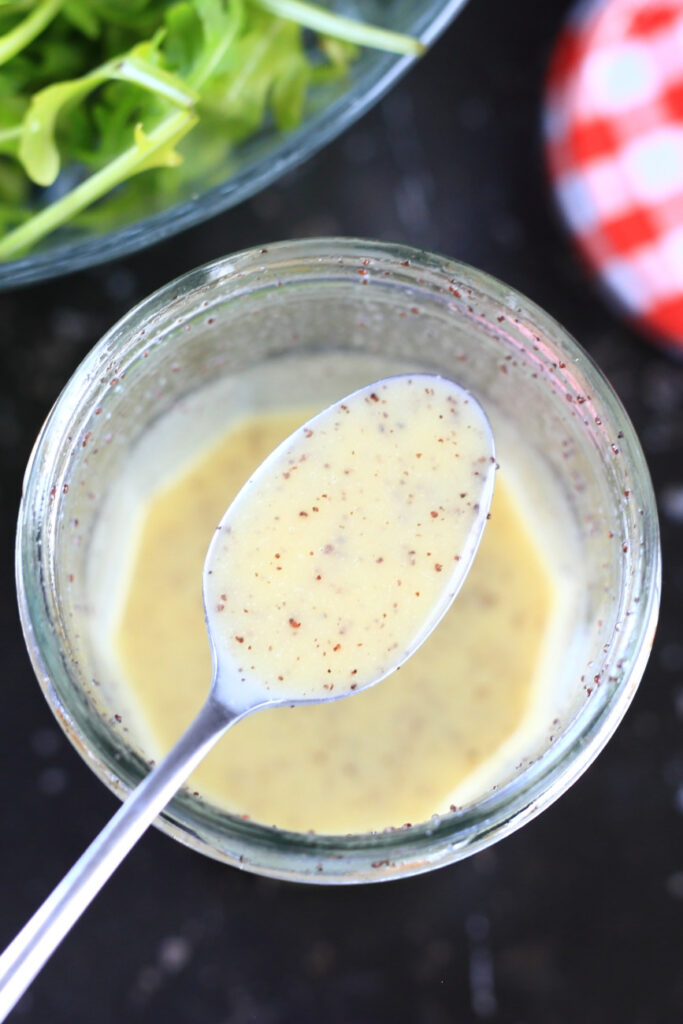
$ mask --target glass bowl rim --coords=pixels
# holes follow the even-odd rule
[[[521,293],[483,272],[452,259],[400,244],[349,238],[323,238],[279,242],[222,257],[178,277],[141,301],[109,330],[81,362],[57,400],[38,437],[27,466],[17,531],[16,568],[21,622],[32,663],[48,704],[76,749],[105,784],[122,798],[131,788],[92,749],[52,683],[33,619],[32,601],[45,581],[34,565],[31,511],[43,485],[38,467],[47,447],[58,448],[51,437],[88,396],[88,388],[98,376],[98,360],[104,353],[111,359],[112,344],[123,331],[125,355],[146,344],[138,329],[167,304],[178,316],[178,304],[210,286],[229,288],[251,271],[262,278],[269,267],[273,275],[269,287],[287,287],[288,264],[319,272],[324,257],[335,267],[336,279],[358,283],[357,271],[359,256],[381,259],[383,268],[413,275],[412,289],[429,296],[430,284],[463,281],[488,300],[528,317],[548,337],[571,370],[579,368],[620,435],[620,447],[639,486],[643,543],[631,546],[642,601],[615,640],[625,650],[630,640],[635,654],[624,656],[626,667],[610,697],[597,704],[592,715],[587,713],[588,701],[572,723],[541,758],[478,803],[409,828],[347,836],[294,833],[247,821],[219,812],[222,832],[228,831],[240,854],[210,847],[210,808],[204,804],[209,839],[182,812],[182,798],[175,798],[158,825],[191,848],[264,875],[301,881],[336,882],[374,881],[414,874],[458,860],[515,830],[562,794],[594,760],[625,714],[644,671],[657,620],[661,582],[661,559],[655,498],[644,456],[632,425],[618,397],[596,363],[556,321]]]

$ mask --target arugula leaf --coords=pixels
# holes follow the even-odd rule
[[[133,145],[100,171],[96,172],[62,198],[35,215],[0,241],[0,259],[25,251],[38,240],[130,177],[151,167],[172,166],[178,158],[175,152],[176,143],[196,124],[197,116],[188,111],[181,111],[168,117],[147,135],[142,130],[136,128]]]
[[[60,154],[54,138],[55,125],[57,117],[63,108],[69,103],[76,103],[83,98],[103,80],[101,73],[96,72],[72,82],[64,82],[49,86],[34,95],[23,121],[19,146],[19,158],[30,180],[40,185],[47,186],[54,182],[60,170]]]
[[[66,0],[62,8],[64,17],[86,37],[93,40],[98,38],[101,31],[101,24],[96,12],[86,0]]]
[[[55,139],[55,125],[58,116],[67,105],[81,101],[98,86],[109,80],[119,80],[137,85],[167,99],[177,106],[188,108],[194,106],[198,95],[176,77],[137,56],[129,55],[104,65],[82,78],[49,86],[37,93],[33,98],[24,119],[19,146],[19,157],[29,178],[39,185],[48,186],[54,182],[60,170],[60,155]]]
[[[245,11],[242,0],[232,0],[227,9],[220,0],[196,0],[196,10],[202,26],[203,36],[203,46],[199,57],[188,78],[189,82],[198,88],[205,84],[221,63],[244,23]]]
[[[420,42],[346,18],[303,0],[0,0],[0,232],[0,260],[14,258],[72,219],[86,228],[103,230],[128,220],[142,207],[150,210],[167,206],[186,189],[204,187],[226,178],[232,147],[267,127],[286,132],[298,126],[310,107],[313,87],[344,78],[363,45],[405,54],[421,53]],[[181,144],[192,131],[192,145]]]

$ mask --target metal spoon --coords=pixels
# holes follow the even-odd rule
[[[484,412],[472,396],[452,382],[432,375],[414,374],[377,381],[328,408],[295,432],[264,461],[227,510],[209,547],[202,576],[205,614],[213,655],[213,676],[209,696],[197,717],[166,757],[149,773],[0,957],[0,1021],[4,1019],[45,962],[121,861],[206,754],[231,725],[258,709],[338,699],[363,690],[396,670],[428,636],[449,607],[468,572],[482,536],[492,498],[495,463],[492,433]]]

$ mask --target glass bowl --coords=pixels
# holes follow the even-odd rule
[[[0,290],[57,276],[123,256],[159,241],[196,224],[250,197],[308,158],[348,127],[378,101],[415,61],[415,57],[399,56],[374,50],[363,50],[360,57],[351,67],[348,77],[318,90],[310,99],[309,108],[300,127],[286,134],[269,128],[234,149],[230,156],[230,166],[222,181],[195,181],[185,184],[182,198],[168,207],[150,215],[147,206],[130,215],[126,223],[106,233],[75,233],[67,227],[56,231],[23,258],[0,263]],[[377,26],[418,38],[426,46],[431,45],[456,15],[467,0],[358,0],[343,12]]]
[[[299,881],[338,882],[375,881],[417,873],[461,859],[519,827],[555,799],[584,771],[611,735],[631,701],[647,661],[659,605],[660,555],[655,501],[642,451],[626,414],[607,381],[578,344],[540,308],[505,285],[470,267],[404,246],[349,239],[316,239],[283,243],[230,256],[188,273],[146,299],[111,329],[85,359],[57,401],[37,441],[26,474],[17,535],[17,581],[22,622],[33,665],[48,702],[72,743],[102,780],[122,798],[148,771],[147,755],[130,729],[123,694],[101,649],[103,571],[108,560],[121,558],[116,533],[101,534],[101,514],[114,490],[121,489],[134,455],[170,413],[183,409],[185,427],[154,469],[163,474],[199,444],[216,409],[215,388],[221,388],[226,415],[290,402],[322,405],[388,372],[422,369],[452,377],[478,396],[494,424],[505,421],[512,445],[517,437],[542,462],[548,485],[529,500],[556,503],[558,524],[557,549],[579,581],[580,600],[573,607],[566,644],[543,678],[549,709],[542,736],[495,785],[452,812],[409,827],[356,835],[314,835],[275,829],[232,815],[184,790],[175,797],[158,823],[165,831],[202,853],[255,872]]]

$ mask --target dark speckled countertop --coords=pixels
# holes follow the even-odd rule
[[[85,767],[56,726],[34,679],[20,635],[12,575],[13,532],[22,473],[34,436],[60,388],[90,346],[132,304],[177,274],[232,250],[287,237],[336,233],[399,240],[442,251],[498,275],[541,304],[577,337],[611,379],[635,423],[651,467],[661,511],[664,555],[664,592],[659,634],[641,688],[620,729],[595,764],[565,796],[522,831],[459,865],[401,883],[351,889],[311,888],[259,879],[203,859],[153,830],[145,836],[18,1006],[13,1019],[29,1024],[107,1024],[115,1021],[208,1024],[451,1024],[481,1020],[504,1024],[675,1024],[683,1020],[683,494],[683,365],[650,346],[610,314],[575,261],[549,203],[540,156],[539,113],[544,63],[567,4],[564,0],[473,0],[430,54],[377,109],[310,163],[245,205],[134,258],[0,297],[1,655],[3,693],[0,944],[9,939],[114,811],[117,802]]]

